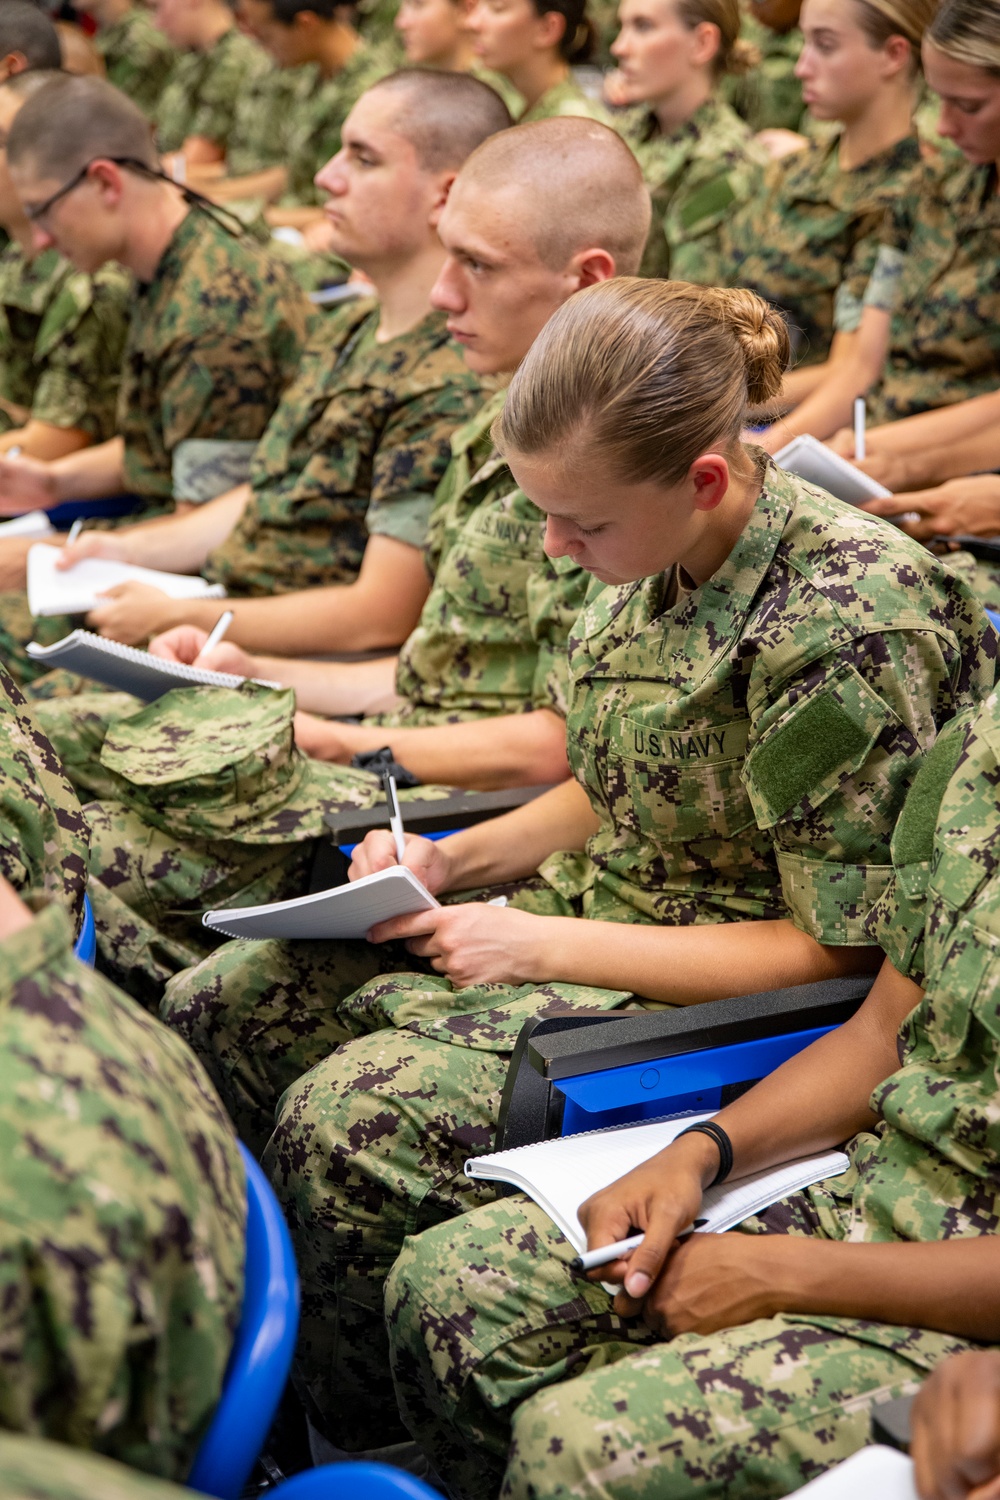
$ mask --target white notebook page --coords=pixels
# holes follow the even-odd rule
[[[225,591],[218,585],[209,585],[202,577],[162,572],[104,559],[86,558],[67,571],[57,570],[56,563],[61,556],[61,549],[41,543],[30,548],[27,565],[27,583],[29,607],[33,616],[86,613],[98,606],[100,594],[121,583],[133,581],[155,587],[174,598],[193,598],[224,597]]]
[[[252,907],[215,910],[204,914],[203,925],[233,937],[302,939],[363,938],[374,925],[387,919],[439,907],[438,903],[408,867],[396,865],[345,885],[288,901]]]

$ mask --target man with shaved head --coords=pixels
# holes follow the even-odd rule
[[[411,1016],[350,993],[367,978],[422,967],[401,945],[333,942],[229,942],[168,984],[160,1016],[182,1032],[208,1068],[244,1139],[258,1150],[266,1145],[276,1102],[286,1089],[279,1125],[265,1157],[289,1214],[304,1285],[298,1381],[314,1421],[336,1445],[357,1450],[406,1438],[396,1418],[381,1313],[381,1284],[409,1226],[449,1215],[466,1206],[452,1166],[444,1192],[429,1192],[432,1151],[410,1151],[408,1143],[449,1113],[449,1143],[476,1139],[496,1101],[467,1072],[486,1055],[447,1023],[455,996],[439,979],[423,979],[417,1011],[441,1039],[422,1089],[408,1096],[405,1112],[385,1094],[358,1092],[354,1049],[372,1044],[412,1052]],[[562,717],[568,629],[586,588],[582,571],[544,557],[544,521],[492,448],[490,428],[503,400],[498,395],[453,440],[453,462],[439,492],[430,552],[436,579],[417,628],[403,649],[395,681],[398,700],[390,714],[356,724],[310,720],[313,753],[333,762],[384,746],[423,781],[499,787],[567,775]],[[515,370],[552,312],[577,290],[638,266],[650,222],[649,200],[634,158],[614,132],[585,118],[561,118],[521,126],[485,141],[459,173],[438,228],[447,255],[432,294],[473,370],[501,375]],[[94,868],[108,886],[94,898],[98,910],[127,890],[147,925],[132,923],[150,949],[148,924],[166,910],[177,931],[176,848],[154,830],[114,841],[114,809],[92,811]],[[371,703],[381,664],[335,666],[236,656],[222,648],[203,664],[283,680],[327,714],[352,712],[348,689],[364,678]],[[319,835],[326,797],[379,799],[377,779],[313,762],[283,799],[260,787],[269,815],[255,830],[258,841],[293,823]],[[539,881],[511,896],[511,905],[540,910],[547,894]],[[353,1134],[333,1105],[351,1091],[359,1129]],[[235,764],[213,767],[220,782],[241,782]],[[226,905],[262,898],[229,889]],[[501,1069],[507,1058],[495,1050],[488,1060]],[[370,1100],[378,1120],[361,1118]],[[391,1094],[392,1060],[383,1077]],[[129,865],[143,851],[142,870]]]

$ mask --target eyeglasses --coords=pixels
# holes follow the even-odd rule
[[[96,157],[84,164],[74,176],[41,204],[32,206],[24,206],[25,215],[31,223],[40,223],[60,200],[74,190],[85,178],[96,161],[106,161],[141,172],[145,175],[157,176],[161,175],[136,158],[126,157]]]

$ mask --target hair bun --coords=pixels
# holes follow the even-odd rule
[[[762,405],[775,398],[780,392],[784,375],[790,359],[790,341],[785,320],[779,312],[754,292],[743,289],[722,290],[727,319],[741,347],[744,358],[748,400],[752,406]]]
[[[751,72],[759,66],[762,60],[762,55],[758,47],[748,40],[742,37],[737,39],[729,50],[725,60],[725,73],[736,76],[742,76]]]

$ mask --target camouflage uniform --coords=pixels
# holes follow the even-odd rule
[[[155,118],[158,105],[178,55],[163,33],[157,28],[141,0],[137,0],[120,18],[98,31],[93,40],[105,63],[108,81],[127,95],[151,118]]]
[[[802,47],[802,33],[798,28],[782,33],[762,24],[750,12],[744,12],[741,25],[741,36],[757,47],[762,59],[747,75],[724,77],[721,86],[722,96],[747,123],[752,132],[780,128],[799,131],[806,111],[802,98],[802,87],[794,72]]]
[[[765,156],[752,141],[748,128],[725,103],[713,96],[669,137],[661,134],[653,111],[644,110],[625,124],[624,132],[638,159],[654,204],[652,223],[640,274],[711,284],[718,280],[719,237],[723,225],[740,204],[759,195]]]
[[[878,261],[864,296],[864,303],[892,313],[890,351],[882,381],[869,396],[869,418],[876,424],[974,398],[996,388],[1000,374],[1000,205],[993,166],[958,166],[950,161],[925,169],[921,191],[895,204]]]
[[[185,1044],[73,957],[67,915],[53,905],[4,943],[0,979],[0,1036],[4,1057],[0,1093],[0,1138],[5,1166],[0,1187],[0,1292],[4,1307],[0,1377],[0,1426],[106,1453],[166,1478],[185,1475],[218,1399],[241,1303],[245,1236],[245,1182],[234,1134],[200,1067]]]
[[[29,261],[13,242],[0,253],[0,403],[0,431],[21,426],[30,418],[62,428],[81,430],[94,442],[102,442],[114,434],[116,406],[131,294],[131,280],[119,266],[108,264],[92,276],[77,271],[54,250],[46,250]]]
[[[401,1411],[446,1478],[468,1496],[495,1495],[506,1458],[505,1497],[553,1497],[592,1491],[616,1500],[653,1496],[783,1496],[867,1442],[871,1405],[912,1389],[928,1371],[968,1341],[940,1332],[843,1317],[786,1314],[710,1335],[688,1333],[663,1344],[641,1324],[617,1317],[606,1293],[569,1269],[570,1247],[542,1212],[519,1194],[408,1242],[389,1282],[387,1311]],[[996,930],[1000,701],[993,694],[971,726],[942,736],[921,772],[893,837],[896,893],[874,924],[895,962],[912,973],[914,952],[923,938],[926,994],[899,1030],[899,1069],[875,1089],[870,1104],[880,1123],[849,1142],[850,1172],[797,1195],[741,1226],[741,1232],[806,1234],[833,1240],[927,1242],[997,1233],[1000,1226],[996,1129],[998,1002]]]
[[[259,45],[240,32],[234,25],[207,51],[190,50],[179,54],[161,95],[155,116],[157,143],[161,152],[179,151],[189,137],[205,137],[225,150],[234,124],[238,102],[243,91],[257,75],[265,73],[269,65],[268,56]]]
[[[916,187],[922,174],[919,140],[914,134],[851,171],[840,170],[838,140],[811,146],[769,167],[764,192],[743,205],[722,225],[719,263],[725,284],[747,286],[781,309],[789,323],[796,355],[806,364],[825,360],[835,331],[853,332],[860,322],[862,309],[856,287],[865,285],[875,264],[887,206]]]
[[[517,122],[524,123],[545,119],[570,116],[590,118],[606,125],[612,124],[608,112],[601,103],[590,98],[570,75],[566,80],[550,89],[520,115]]]
[[[234,122],[229,136],[226,155],[227,176],[236,177],[251,174],[285,163],[285,135],[291,113],[295,107],[301,85],[298,70],[280,67],[273,63],[266,69],[254,72],[245,82],[236,104]]]
[[[671,608],[663,576],[620,589],[597,590],[577,623],[570,649],[569,757],[601,824],[583,853],[556,853],[539,868],[544,890],[515,895],[511,905],[597,920],[664,926],[785,918],[825,945],[865,945],[864,916],[892,877],[888,840],[923,752],[945,721],[989,690],[996,647],[969,592],[921,549],[770,465],[763,493],[732,553],[711,579]],[[303,1282],[300,1377],[335,1442],[352,1448],[391,1441],[392,1398],[381,1331],[382,1282],[406,1235],[494,1197],[490,1185],[465,1180],[463,1160],[490,1147],[509,1056],[525,1019],[561,1009],[610,1010],[633,1002],[627,993],[565,983],[473,986],[457,992],[437,974],[376,979],[336,1006],[334,1018],[348,1041],[285,1093],[264,1160],[289,1218]],[[248,1026],[243,1057],[226,1059],[249,1074],[255,1042]]]
[[[168,507],[172,493],[171,453],[184,439],[199,438],[240,442],[260,438],[285,389],[296,374],[303,346],[313,325],[313,312],[290,271],[248,238],[238,236],[212,214],[193,208],[176,230],[157,267],[152,283],[141,285],[134,297],[119,390],[116,430],[124,439],[124,489],[144,501],[149,514]],[[22,649],[35,630],[23,593],[0,594],[0,657],[17,680],[31,682],[42,673]],[[38,621],[36,640],[52,644],[74,627],[68,616]]]
[[[313,178],[340,149],[342,126],[358,98],[381,77],[391,71],[392,61],[385,51],[360,43],[337,75],[325,80],[313,65],[302,69],[296,100],[284,137],[285,159],[288,170],[287,188],[279,201],[282,206],[309,206],[322,204],[324,196],[315,186]]]
[[[6,1500],[193,1500],[194,1492],[126,1467],[111,1460],[45,1440],[0,1433],[0,1492]]]

